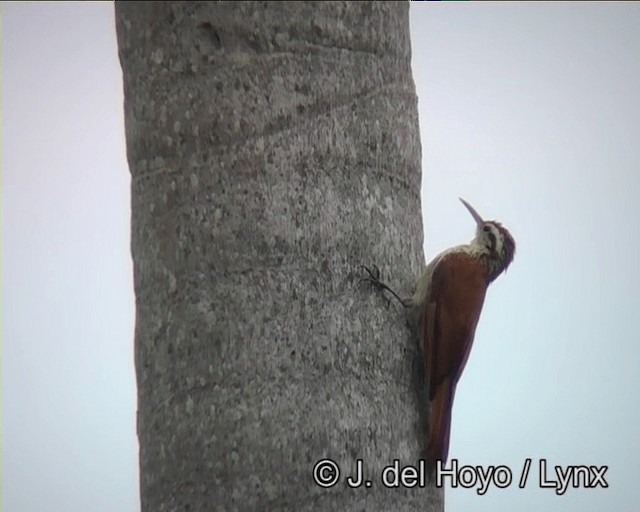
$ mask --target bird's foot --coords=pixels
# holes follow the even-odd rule
[[[374,264],[370,268],[364,265],[359,265],[367,272],[368,276],[361,279],[360,282],[369,282],[378,290],[386,290],[390,292],[404,307],[409,307],[409,304],[407,300],[402,298],[394,291],[387,285],[380,281],[380,269]]]
[[[379,287],[381,284],[379,280],[380,274],[380,270],[375,264],[370,268],[364,265],[360,265],[360,268],[362,268],[368,273],[369,277],[361,278],[360,282],[366,281],[371,282],[374,286]]]

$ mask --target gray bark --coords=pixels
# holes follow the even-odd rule
[[[379,481],[382,469],[393,462],[416,465],[424,445],[423,404],[417,404],[416,347],[401,310],[365,285],[358,286],[358,264],[376,262],[406,291],[423,268],[420,202],[420,149],[416,95],[411,73],[408,3],[314,3],[126,2],[116,4],[118,42],[124,82],[127,149],[132,181],[132,243],[136,300],[135,358],[138,388],[138,427],[142,511],[265,510],[439,510],[443,494],[434,488],[388,489]],[[342,468],[340,483],[329,489],[318,487],[311,476],[316,461],[332,458]],[[352,489],[344,483],[360,457],[373,487]]]

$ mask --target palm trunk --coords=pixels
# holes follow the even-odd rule
[[[369,289],[357,287],[359,263],[377,262],[407,291],[423,266],[420,203],[420,150],[416,96],[410,68],[409,3],[121,2],[116,4],[118,40],[124,81],[128,159],[132,177],[132,236],[137,314],[135,338],[142,511],[185,510],[438,510],[442,492],[426,489],[388,489],[380,483],[380,471],[394,460],[415,465],[423,450],[424,427],[416,397],[416,347],[401,313]],[[311,475],[316,461],[332,458],[342,469],[340,483],[329,489],[316,485]],[[360,457],[373,487],[352,489],[344,483]]]

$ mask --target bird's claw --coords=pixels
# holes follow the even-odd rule
[[[379,281],[380,273],[380,269],[375,264],[370,268],[364,265],[359,266],[364,269],[369,275],[369,277],[360,278],[360,282],[366,281],[367,282],[371,282],[374,286],[380,287],[380,279]]]
[[[401,303],[403,307],[409,307],[409,303],[394,292],[389,286],[385,284],[380,281],[380,269],[374,264],[370,268],[364,265],[359,265],[368,273],[368,277],[360,279],[359,283],[366,282],[370,282],[376,289],[380,291],[387,290]],[[389,300],[387,306],[388,306],[390,301]]]
[[[387,287],[380,281],[380,270],[378,266],[374,264],[370,268],[364,265],[360,265],[360,268],[363,268],[367,272],[368,276],[360,279],[359,284],[363,282],[368,282],[372,284],[376,290],[381,291]],[[388,308],[391,300],[387,299],[387,308]]]

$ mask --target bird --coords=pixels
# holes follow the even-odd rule
[[[379,289],[389,291],[411,314],[421,347],[428,403],[425,461],[429,475],[433,475],[438,459],[444,466],[448,457],[453,402],[457,384],[464,369],[471,350],[488,286],[510,266],[515,254],[515,240],[508,230],[498,221],[485,221],[466,200],[459,198],[476,222],[476,233],[470,243],[456,246],[441,252],[429,263],[417,282],[413,296],[403,299],[387,285],[380,281],[380,272],[377,266],[370,268],[363,266],[369,275],[364,280],[369,281]]]

